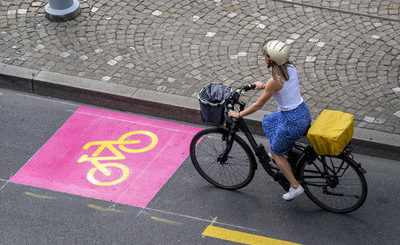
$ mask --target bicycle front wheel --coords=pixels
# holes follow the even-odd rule
[[[337,213],[346,213],[354,211],[363,205],[367,195],[367,184],[364,175],[351,163],[349,159],[341,157],[325,156],[318,156],[314,161],[310,162],[304,161],[300,171],[300,178],[306,194],[315,204],[326,210]]]
[[[226,129],[220,128],[211,128],[198,132],[191,141],[190,150],[190,154],[193,165],[201,176],[210,183],[221,188],[232,190],[241,188],[249,184],[254,176],[255,170],[254,166],[256,164],[254,156],[251,150],[244,140],[235,134],[234,137],[232,148],[226,160],[222,159],[222,158],[227,146],[229,133]]]

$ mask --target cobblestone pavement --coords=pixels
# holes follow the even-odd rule
[[[209,82],[223,82],[235,87],[248,82],[267,79],[269,75],[260,53],[260,45],[265,39],[276,38],[292,45],[292,59],[296,64],[301,82],[302,93],[314,116],[324,108],[343,110],[355,114],[355,126],[391,133],[400,134],[400,3],[395,0],[341,0],[282,0],[268,1],[246,0],[237,1],[219,0],[210,1],[204,0],[133,1],[129,0],[80,0],[82,12],[75,20],[64,23],[49,22],[44,16],[44,6],[48,1],[23,0],[1,1],[0,12],[0,63],[4,63],[56,72],[174,94],[196,97],[198,91]],[[247,95],[248,100],[254,102],[259,94],[252,92]],[[271,111],[275,109],[274,103],[268,103],[264,110]]]

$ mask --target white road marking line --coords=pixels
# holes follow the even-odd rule
[[[155,157],[153,157],[151,161],[141,172],[135,180],[130,186],[134,185],[137,181],[143,174],[153,163],[155,159],[157,159],[160,154],[163,153],[167,146],[169,146],[174,138],[176,134],[177,133],[175,133],[164,146],[158,153]],[[138,216],[139,216],[141,212],[142,212],[144,208],[138,213],[137,217]],[[125,191],[126,192],[122,193],[121,197],[127,192]],[[128,192],[128,189],[127,190]]]
[[[212,224],[218,224],[226,226],[233,227],[241,229],[259,232],[260,230],[250,228],[226,223],[214,221],[215,218],[210,220],[211,219],[205,219],[192,216],[188,215],[181,214],[167,211],[157,209],[149,208],[146,207],[141,210],[147,210],[156,212],[160,212],[166,214],[175,215],[181,217],[192,219],[208,223],[215,222]]]
[[[13,173],[11,173],[10,177],[7,181],[6,179],[6,182],[0,189],[1,192],[2,190],[10,181],[13,175]]]

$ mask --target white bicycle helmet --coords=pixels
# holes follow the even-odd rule
[[[278,40],[271,40],[273,41],[268,41],[263,45],[262,50],[264,56],[273,61],[278,65],[282,65],[286,63],[288,61],[290,52],[290,46]]]

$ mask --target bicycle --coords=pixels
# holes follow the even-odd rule
[[[121,151],[131,153],[142,153],[148,151],[152,149],[156,146],[158,142],[158,138],[154,133],[147,131],[134,131],[126,133],[122,136],[116,141],[95,141],[87,143],[83,148],[85,150],[89,149],[92,146],[97,145],[98,147],[91,157],[86,154],[82,155],[77,161],[80,163],[87,161],[91,162],[94,166],[87,174],[88,181],[95,185],[105,186],[109,186],[118,184],[122,182],[129,177],[130,172],[128,167],[122,164],[118,163],[101,163],[98,161],[121,160],[126,159],[126,158]],[[98,169],[104,176],[109,176],[113,173],[107,169],[111,167],[118,168],[122,172],[121,176],[117,179],[112,181],[105,182],[100,181],[95,178],[95,173]],[[150,143],[144,147],[136,149],[132,149],[126,146],[130,144],[140,144],[142,140],[129,140],[128,138],[135,135],[145,135],[151,139]],[[98,156],[107,148],[114,156]],[[118,149],[114,146],[114,145],[118,145]]]
[[[246,104],[239,100],[242,93],[255,88],[255,86],[249,84],[230,93],[229,97],[225,102],[225,122],[215,127],[205,129],[196,134],[193,138],[190,145],[190,156],[193,164],[198,173],[206,180],[217,187],[230,190],[242,188],[249,184],[253,178],[257,167],[255,155],[265,171],[287,191],[290,185],[277,166],[270,164],[271,160],[262,144],[257,144],[244,119],[228,118],[226,114],[228,110],[244,110]],[[364,175],[366,171],[353,158],[351,145],[344,148],[341,154],[337,156],[319,155],[315,152],[311,144],[304,144],[296,142],[292,150],[288,152],[287,157],[296,178],[303,187],[307,196],[317,205],[326,210],[337,213],[346,213],[354,211],[361,207],[367,198],[367,183]],[[239,130],[246,136],[250,146],[237,134]]]

